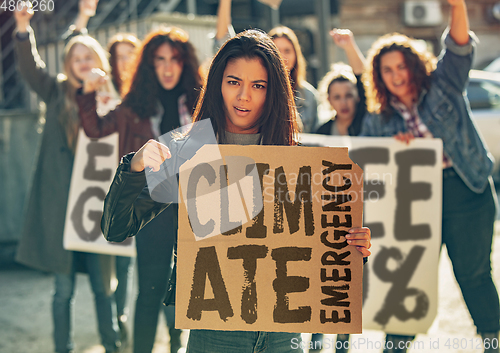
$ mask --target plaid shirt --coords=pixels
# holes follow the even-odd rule
[[[418,105],[414,104],[410,110],[401,102],[395,97],[391,95],[390,103],[393,108],[403,117],[407,129],[414,137],[423,138],[433,138],[432,133],[428,129],[426,125],[421,121],[418,111]],[[443,169],[451,167],[453,163],[443,152]]]

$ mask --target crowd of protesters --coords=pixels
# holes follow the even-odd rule
[[[172,291],[172,262],[175,257],[177,230],[177,206],[159,205],[141,193],[145,184],[144,168],[158,169],[162,162],[182,144],[193,144],[189,130],[167,147],[158,142],[160,136],[196,121],[210,119],[218,142],[245,145],[297,145],[297,132],[333,135],[393,137],[409,145],[413,139],[434,137],[443,139],[442,243],[446,245],[457,281],[478,332],[485,339],[499,338],[500,312],[498,294],[492,279],[490,257],[495,215],[495,194],[491,176],[493,163],[472,122],[464,93],[476,44],[475,36],[470,32],[465,0],[447,0],[451,10],[450,23],[443,36],[444,49],[438,58],[417,48],[413,39],[401,34],[384,35],[374,43],[365,59],[349,29],[334,29],[330,33],[334,44],[345,52],[349,64],[335,62],[316,88],[306,81],[306,63],[296,35],[290,28],[279,26],[266,33],[254,29],[234,35],[231,24],[231,0],[220,0],[214,48],[214,58],[205,78],[187,32],[177,27],[162,27],[152,31],[141,41],[133,34],[119,33],[108,42],[108,54],[98,42],[86,33],[86,24],[97,8],[97,0],[80,0],[78,19],[68,32],[63,61],[64,72],[54,77],[48,74],[36,48],[35,34],[29,25],[33,13],[28,6],[15,13],[17,28],[14,37],[19,72],[47,106],[46,121],[27,208],[27,217],[17,255],[18,262],[56,275],[53,305],[54,344],[56,353],[72,352],[71,312],[77,272],[87,272],[94,292],[99,334],[106,353],[117,352],[131,341],[134,353],[150,353],[153,349],[159,313],[164,312],[170,336],[170,353],[181,349],[181,330],[174,328],[174,306],[162,306],[168,291]],[[134,262],[129,257],[101,255],[64,250],[63,231],[77,137],[81,127],[89,138],[100,138],[119,131],[119,156],[123,157],[106,199],[103,218],[103,233],[108,240],[121,241],[135,235],[137,255],[138,286],[132,334],[129,326],[127,305]],[[257,348],[272,352],[297,352],[289,344],[293,338],[300,339],[300,334],[286,333],[190,330],[187,352],[250,352]],[[366,257],[370,255],[370,229],[355,228],[349,241]],[[331,120],[319,123],[318,107],[330,110]],[[388,334],[387,341],[411,341],[415,337]],[[116,268],[117,287],[113,294],[110,283],[112,265]],[[235,101],[246,101],[236,112],[231,108]],[[385,353],[407,351],[399,348],[386,348]],[[313,334],[313,341],[322,342],[321,334]],[[349,335],[338,335],[337,340],[349,341]],[[271,104],[279,114],[269,114]],[[264,336],[268,348],[260,347]],[[475,300],[477,293],[482,293],[482,301]],[[500,352],[492,347],[484,352]],[[478,207],[461,207],[471,203]],[[476,241],[469,242],[471,233]],[[125,183],[129,189],[123,194]]]

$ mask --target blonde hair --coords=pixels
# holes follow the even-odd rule
[[[291,69],[289,74],[292,82],[292,87],[294,90],[298,87],[302,87],[303,84],[306,80],[306,61],[304,57],[297,37],[293,30],[285,26],[274,27],[269,33],[269,35],[273,40],[276,38],[285,38],[290,41],[294,49],[296,57],[296,61],[294,67]]]
[[[73,87],[78,88],[81,86],[81,81],[76,77],[72,71],[71,66],[71,59],[74,48],[79,44],[84,46],[90,50],[93,54],[97,60],[98,68],[109,74],[111,70],[110,65],[108,59],[108,54],[96,40],[90,36],[86,35],[79,35],[74,37],[69,41],[64,50],[64,60],[63,71],[68,81]]]
[[[102,70],[109,75],[111,70],[108,59],[108,54],[96,40],[90,36],[86,35],[77,35],[70,40],[64,48],[63,61],[63,74],[59,75],[59,79],[66,82],[65,107],[64,112],[59,117],[61,123],[64,127],[67,135],[68,145],[73,152],[76,146],[76,141],[79,125],[79,118],[75,98],[77,89],[81,87],[82,83],[75,75],[71,67],[71,60],[74,50],[77,45],[82,45],[89,49],[95,57],[98,68]],[[114,98],[119,98],[119,95],[114,88],[112,84],[109,80],[101,90],[109,93]]]

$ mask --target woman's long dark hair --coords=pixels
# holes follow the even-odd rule
[[[202,84],[202,80],[199,71],[199,63],[196,55],[194,46],[188,41],[188,34],[182,29],[176,27],[160,28],[149,33],[145,39],[142,46],[139,51],[135,63],[132,68],[133,74],[130,80],[126,80],[123,85],[123,92],[124,96],[123,103],[134,111],[142,119],[151,117],[157,113],[157,108],[158,94],[161,86],[156,76],[154,64],[154,56],[159,47],[165,43],[170,45],[177,54],[183,63],[183,69],[179,83],[187,97],[187,105],[190,113],[194,107]]]
[[[268,75],[268,80],[265,104],[262,114],[257,123],[263,145],[296,145],[297,123],[297,113],[288,74],[277,48],[267,34],[257,30],[247,30],[227,41],[220,49],[211,63],[206,84],[202,90],[193,117],[194,122],[204,119],[210,119],[215,133],[220,144],[225,140],[226,122],[226,112],[221,90],[223,74],[228,63],[239,58],[254,59],[259,59],[267,71]]]

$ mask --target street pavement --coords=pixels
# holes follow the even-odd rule
[[[53,276],[15,265],[0,267],[0,353],[50,353],[54,351],[52,340],[51,302],[53,287]],[[409,353],[437,352],[458,353],[481,353],[482,349],[477,348],[479,340],[451,270],[451,264],[443,248],[439,266],[439,302],[438,315],[427,334],[416,336],[416,346],[408,350]],[[74,340],[76,345],[75,353],[103,353],[104,349],[99,343],[92,295],[87,276],[80,273],[77,277],[77,291],[75,299],[73,321]],[[365,330],[363,335],[351,335],[351,353],[381,353],[384,336],[384,332]],[[496,284],[500,289],[500,221],[497,221],[492,254],[493,274]],[[153,353],[168,353],[168,336],[164,318],[160,316],[157,337]],[[325,335],[329,342],[335,342],[335,335]],[[137,291],[137,282],[135,278],[133,288],[133,299]],[[323,349],[323,353],[334,353],[334,348]],[[129,346],[122,350],[123,353],[133,353]],[[184,332],[182,339],[186,342],[188,333]],[[132,314],[134,301],[131,297],[131,310]],[[304,339],[308,340],[309,336],[304,334]]]

